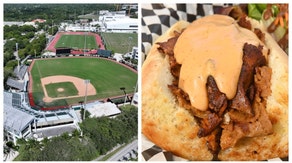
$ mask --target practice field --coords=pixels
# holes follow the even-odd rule
[[[35,60],[31,70],[32,82],[32,95],[35,104],[39,106],[51,107],[76,104],[84,100],[86,87],[88,94],[87,100],[93,100],[102,99],[110,97],[124,95],[124,92],[120,88],[124,87],[127,94],[135,93],[134,92],[137,80],[137,73],[116,62],[101,58],[73,57],[75,58],[60,58],[39,60]],[[85,84],[85,80],[90,80],[89,84]],[[49,99],[51,101],[45,101]]]
[[[107,50],[111,50],[117,53],[125,54],[126,53],[132,51],[132,47],[135,46],[137,47],[138,45],[138,34],[136,33],[102,33],[102,37],[104,38],[104,43],[106,44],[106,48]]]
[[[99,48],[96,42],[95,36],[91,35],[73,35],[63,34],[58,41],[55,46],[55,48],[59,48],[66,47],[76,49],[97,49]]]

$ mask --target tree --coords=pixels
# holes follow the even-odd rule
[[[18,64],[16,60],[11,60],[7,62],[5,67],[13,69],[12,70],[13,72],[13,70],[17,65]]]
[[[84,120],[83,117],[84,119],[84,108],[82,108],[80,109],[81,119]],[[89,118],[90,114],[91,116],[90,111],[89,113],[86,109],[85,114],[85,119]]]
[[[5,43],[4,48],[4,52],[9,51],[15,51],[16,49],[16,41],[14,40],[9,40]]]
[[[4,63],[4,67],[5,66],[7,62],[15,58],[14,57],[14,56],[12,51],[6,51],[5,50],[3,59]]]
[[[36,32],[36,28],[31,25],[22,25],[24,26],[19,26],[19,31],[24,33],[31,32]]]

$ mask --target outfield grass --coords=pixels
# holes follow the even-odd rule
[[[95,39],[95,36],[89,35],[64,35],[66,34],[62,35],[58,41],[55,46],[55,48],[67,47],[81,49],[98,49],[98,46]],[[86,46],[83,45],[87,44],[86,45]]]
[[[100,58],[58,58],[56,59],[36,60],[31,72],[33,80],[33,94],[34,100],[36,104],[41,104],[45,103],[42,100],[44,96],[43,90],[41,84],[40,79],[44,77],[58,75],[65,75],[72,76],[84,79],[89,79],[91,84],[96,88],[97,95],[88,97],[88,100],[93,100],[105,98],[115,96],[123,95],[123,93],[120,89],[121,87],[125,87],[126,93],[133,93],[136,85],[137,79],[137,73],[133,72],[127,68],[114,62],[110,61]],[[74,104],[85,99],[83,98],[77,98],[67,99],[58,103]],[[53,105],[58,105],[55,101]],[[51,106],[51,104],[46,104],[46,106]]]
[[[137,47],[138,45],[138,34],[136,33],[103,33],[101,34],[104,39],[104,44],[106,44],[106,49],[109,50],[113,51],[117,53],[121,53],[124,54],[128,52],[132,51],[132,47],[135,46]]]
[[[49,97],[54,98],[65,97],[69,96],[73,96],[78,95],[78,91],[75,86],[72,82],[61,82],[59,83],[53,83],[45,85],[47,92]],[[61,88],[64,90],[62,91],[58,91],[59,88]]]

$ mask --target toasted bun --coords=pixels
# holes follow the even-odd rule
[[[170,91],[168,85],[172,83],[173,77],[170,71],[168,57],[160,53],[157,49],[158,45],[154,44],[147,56],[142,68],[142,131],[145,136],[154,143],[164,149],[171,152],[176,155],[191,160],[212,160],[213,156],[206,146],[206,139],[196,137],[199,127],[191,113],[177,104],[176,99]],[[282,50],[268,33],[265,33],[265,44],[270,50],[270,54],[268,57],[268,66],[272,68],[271,88],[272,93],[267,100],[267,111],[272,122],[274,132],[272,135],[242,139],[233,147],[219,152],[218,158],[221,160],[265,160],[277,157],[288,157],[288,58],[286,53]],[[158,38],[156,42],[164,42],[174,36],[174,31],[181,31],[190,24],[181,20],[174,25],[164,34]],[[252,21],[253,27],[263,29],[260,23]]]

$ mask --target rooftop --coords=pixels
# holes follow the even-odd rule
[[[18,134],[23,130],[34,120],[34,116],[31,115],[27,113],[21,111],[12,107],[11,105],[4,103],[4,128],[11,132]]]
[[[88,107],[88,104],[86,108],[90,113],[92,118],[93,117],[97,117],[108,116],[112,116],[118,114],[122,113],[121,112],[117,107],[115,104],[108,102],[107,103],[103,103],[95,105],[89,105]]]

